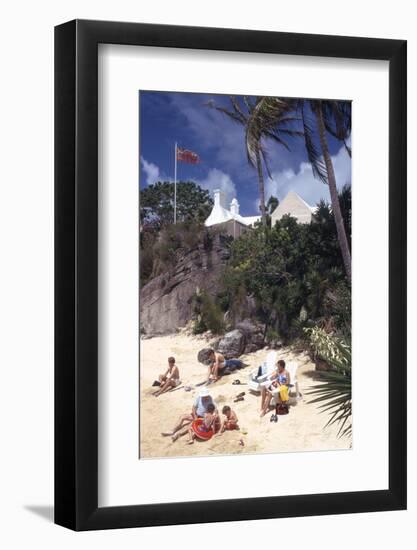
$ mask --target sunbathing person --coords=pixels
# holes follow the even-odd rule
[[[233,430],[238,429],[238,418],[235,412],[231,408],[229,405],[225,405],[222,410],[224,417],[221,424],[220,433],[224,433],[225,430]]]
[[[208,388],[203,388],[200,392],[194,403],[190,414],[182,415],[172,430],[167,432],[162,432],[162,436],[171,436],[173,441],[175,441],[180,437],[188,432],[188,425],[194,420],[198,418],[203,418],[209,404],[213,404],[217,411],[216,405],[209,392]],[[217,425],[218,420],[216,422]]]
[[[270,383],[267,385],[262,387],[261,392],[261,412],[260,416],[263,417],[268,411],[272,397],[277,397],[278,401],[282,401],[281,395],[286,397],[286,402],[288,399],[288,388],[290,384],[290,377],[289,373],[285,368],[285,360],[279,360],[277,364],[277,370],[273,372],[269,379]]]
[[[204,414],[202,422],[195,426],[195,421],[193,421],[191,426],[188,430],[189,438],[187,442],[189,444],[193,444],[196,437],[205,440],[210,439],[215,430],[215,423],[217,419],[217,415],[215,406],[213,403],[209,403],[206,408],[206,412]]]
[[[237,359],[232,359],[226,360],[222,354],[211,349],[209,352],[208,357],[210,363],[208,371],[208,383],[217,381],[222,373],[227,369],[233,369],[242,367],[242,362]]]
[[[159,375],[160,389],[153,393],[156,397],[169,390],[177,386],[181,383],[179,376],[179,370],[175,363],[175,357],[168,357],[168,367],[167,371],[163,374]]]

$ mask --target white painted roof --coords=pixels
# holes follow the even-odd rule
[[[312,214],[316,208],[309,206],[295,191],[289,191],[283,200],[279,204],[273,212],[271,216],[273,226],[277,220],[281,219],[284,215],[289,214],[293,217],[295,217],[299,223],[311,223]]]
[[[238,216],[238,221],[246,225],[253,225],[255,222],[260,221],[261,217],[262,216],[249,216],[241,217],[243,216]]]
[[[208,218],[206,219],[205,224],[207,227],[226,222],[233,219],[242,224],[248,226],[253,224],[260,219],[260,216],[250,216],[248,217],[237,214],[233,214],[228,210],[224,208],[218,204],[215,204]]]
[[[232,219],[232,215],[230,211],[224,208],[219,204],[214,204],[212,211],[209,216],[206,220],[205,223],[206,226],[210,226],[225,222]]]

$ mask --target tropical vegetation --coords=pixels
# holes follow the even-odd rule
[[[173,225],[174,209],[174,184],[170,182],[158,182],[145,188],[140,191],[140,220],[141,224],[140,239],[140,281],[141,287],[150,280],[173,267],[177,260],[176,252],[190,250],[196,247],[199,243],[203,243],[206,248],[210,247],[212,238],[205,227],[203,222],[208,216],[213,206],[213,202],[208,192],[193,182],[188,181],[184,182],[177,182],[177,224]]]
[[[259,99],[246,122],[246,146],[249,159],[253,162],[257,159],[259,144],[263,137],[269,137],[269,133],[278,128],[283,118],[295,119],[287,114],[292,112],[300,115],[303,129],[302,133],[308,158],[311,165],[314,177],[323,183],[328,185],[331,199],[331,205],[334,216],[338,239],[346,274],[349,281],[351,280],[351,256],[348,239],[339,202],[335,173],[328,142],[328,135],[332,136],[343,143],[349,155],[351,155],[351,150],[347,143],[351,130],[351,102],[341,101],[294,99],[288,99],[273,97],[264,97]]]
[[[174,219],[174,183],[167,181],[159,181],[140,190],[140,217],[141,225],[156,230],[162,229],[173,223]],[[176,214],[177,222],[190,223],[196,222],[203,223],[210,213],[213,205],[213,201],[208,191],[191,181],[179,181],[177,184],[177,212]]]
[[[339,338],[317,327],[305,329],[313,355],[326,362],[330,370],[318,372],[321,383],[311,388],[306,393],[313,397],[309,402],[318,404],[322,412],[331,413],[325,427],[335,424],[338,424],[338,436],[351,436],[352,427],[351,358],[351,346]]]
[[[330,206],[323,201],[318,206],[312,224],[298,224],[295,218],[286,215],[272,227],[259,225],[231,243],[231,257],[224,274],[224,289],[221,299],[224,309],[230,311],[232,316],[234,309],[238,307],[243,295],[248,295],[254,298],[257,305],[257,317],[266,325],[266,331],[271,330],[285,343],[303,337],[303,328],[310,326],[317,325],[345,336],[350,330],[350,286],[345,275],[342,257],[338,243],[333,212]],[[347,229],[350,235],[350,187],[346,186],[340,194],[340,200],[346,210]]]

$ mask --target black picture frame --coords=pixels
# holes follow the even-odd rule
[[[406,509],[406,192],[406,41],[212,28],[204,28],[96,21],[76,20],[55,27],[55,523],[76,530],[85,530],[332,514]],[[97,346],[98,320],[98,45],[107,43],[212,50],[233,51],[378,60],[389,61],[389,434],[389,488],[385,490],[237,499],[112,507],[98,507],[98,351]]]

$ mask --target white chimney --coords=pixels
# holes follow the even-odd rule
[[[214,195],[214,206],[220,206],[224,208],[225,208],[225,196],[223,192],[219,189],[216,189],[213,191]]]
[[[239,204],[236,198],[233,198],[230,205],[230,210],[232,215],[239,215]]]

